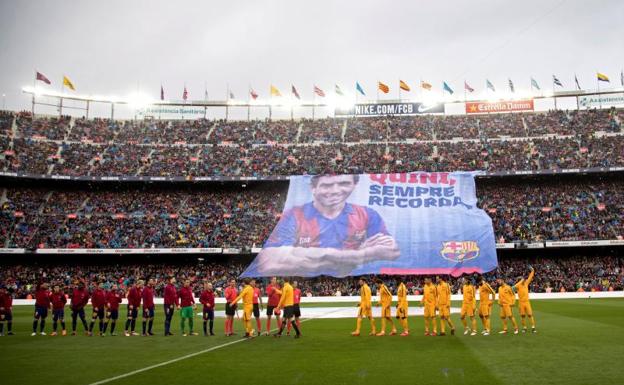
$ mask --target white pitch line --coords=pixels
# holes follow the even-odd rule
[[[124,378],[160,367],[165,366],[177,362],[203,354],[225,347],[238,343],[251,340],[249,339],[239,339],[227,343],[189,354],[173,359],[139,369],[106,379],[102,380],[89,384],[90,385],[99,385],[111,382],[120,379]],[[301,323],[318,318],[320,317],[315,317],[311,318],[308,318],[301,320]],[[270,332],[276,331],[278,329],[274,329]]]

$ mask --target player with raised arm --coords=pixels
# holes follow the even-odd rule
[[[476,296],[476,290],[470,279],[467,277],[463,277],[462,296],[463,294],[462,306],[460,316],[464,329],[464,335],[469,334],[473,336],[477,334],[476,320],[475,318]],[[470,317],[471,325],[470,329],[467,324],[466,316]]]
[[[225,322],[225,336],[231,336],[234,334],[233,330],[233,326],[234,316],[236,313],[237,304],[231,305],[231,304],[238,294],[238,291],[236,287],[236,283],[235,279],[230,279],[228,282],[228,286],[225,290],[224,296],[226,300],[225,309],[225,313],[226,317]]]
[[[60,322],[62,330],[61,334],[64,336],[67,334],[66,329],[64,318],[64,308],[67,302],[67,299],[64,292],[60,288],[58,284],[53,285],[53,290],[50,296],[50,300],[52,304],[52,310],[53,330],[50,336],[56,336],[57,332],[58,322]]]
[[[397,331],[393,321],[391,317],[392,294],[379,277],[375,281],[378,287],[379,296],[379,300],[378,304],[381,305],[381,331],[375,335],[380,336],[385,336],[386,322],[389,322],[391,326],[391,330],[390,335],[396,335]]]
[[[268,298],[267,305],[267,309],[266,316],[267,314],[266,330],[265,335],[269,336],[271,329],[271,320],[273,315],[275,315],[278,329],[281,328],[281,323],[280,310],[276,308],[279,302],[281,295],[280,287],[277,281],[277,277],[272,277],[269,284],[266,288],[266,293]]]
[[[253,288],[254,293],[253,300],[253,315],[256,321],[256,329],[259,335],[261,333],[262,327],[260,316],[260,313],[263,308],[262,298],[261,294],[261,290],[258,286],[257,280],[253,279],[251,281],[251,285]]]
[[[154,290],[155,280],[151,277],[142,291],[143,312],[142,329],[142,336],[153,336],[154,334],[152,331],[153,327],[153,323],[155,310],[154,297]]]
[[[293,280],[292,284],[293,288],[293,307],[294,321],[301,331],[301,324],[300,320],[301,314],[300,304],[301,298],[301,291],[298,287],[298,282]],[[291,324],[287,322],[287,335],[289,335],[291,328]]]
[[[72,291],[70,307],[72,312],[71,314],[72,320],[72,335],[76,336],[77,321],[78,317],[81,320],[85,334],[88,335],[88,327],[85,314],[84,308],[88,303],[90,295],[87,289],[84,281],[80,280],[75,283],[75,287]]]
[[[204,336],[208,336],[208,329],[210,337],[215,335],[213,330],[214,322],[214,316],[215,300],[212,283],[205,281],[203,291],[201,292],[199,301],[203,306],[202,314],[203,322],[203,330]],[[208,327],[208,321],[209,323],[209,330]]]
[[[48,311],[51,307],[50,296],[50,292],[48,289],[48,283],[40,283],[36,285],[35,298],[35,308],[33,324],[33,331],[31,336],[36,336],[37,332],[37,327],[39,323],[39,327],[40,335],[47,335],[44,331],[45,327],[45,321],[48,315]]]
[[[283,316],[284,321],[282,323],[280,327],[279,332],[274,335],[276,337],[281,337],[286,323],[291,324],[294,329],[296,333],[295,338],[300,338],[301,334],[298,326],[293,319],[294,313],[294,290],[290,283],[290,277],[284,277],[284,282],[283,286],[281,290],[281,297],[276,309],[284,309]]]
[[[404,282],[401,280],[397,289],[397,304],[396,317],[402,325],[403,331],[400,335],[404,337],[409,335],[409,327],[407,318],[408,316],[408,308],[409,306],[407,298],[408,292],[407,288]]]
[[[96,287],[91,296],[91,301],[93,310],[92,319],[89,326],[89,335],[92,336],[93,334],[93,330],[96,320],[99,320],[99,335],[103,337],[103,330],[105,315],[106,297],[106,293],[102,286],[104,286],[103,282],[99,282]]]
[[[425,336],[436,336],[437,334],[436,308],[437,306],[437,288],[432,282],[431,278],[427,277],[424,280],[423,295],[421,303],[424,307],[425,332]]]
[[[482,322],[483,329],[482,334],[486,336],[490,335],[491,331],[491,311],[492,305],[495,300],[495,292],[493,288],[489,285],[483,276],[479,276],[479,316]]]
[[[372,299],[371,290],[367,283],[366,279],[364,277],[360,277],[358,282],[360,286],[360,295],[361,299],[358,305],[358,314],[356,324],[356,330],[351,333],[352,336],[360,336],[361,324],[363,318],[367,318],[370,320],[371,328],[371,332],[368,334],[372,336],[376,335],[376,328],[374,319],[372,313]]]
[[[514,306],[516,298],[514,293],[512,287],[507,284],[503,279],[499,278],[497,282],[499,286],[498,291],[500,310],[500,316],[502,320],[503,324],[503,330],[500,331],[499,334],[506,334],[508,331],[508,320],[511,321],[514,328],[514,334],[518,334],[518,326],[512,312],[512,306]]]
[[[117,336],[114,332],[119,315],[119,307],[122,302],[122,294],[119,292],[117,284],[113,284],[110,290],[106,294],[106,318],[103,330],[103,334],[105,334],[110,322],[110,330],[111,336]]]
[[[193,331],[194,323],[194,317],[195,301],[192,289],[190,285],[191,284],[191,280],[187,278],[184,281],[183,287],[178,291],[178,295],[180,303],[181,326],[181,330],[182,336],[187,336],[185,329],[185,321],[188,320],[189,327],[189,331],[188,335],[195,336],[199,334]]]
[[[167,284],[164,290],[164,312],[165,316],[164,331],[165,336],[171,336],[174,334],[170,332],[172,318],[174,313],[175,309],[179,307],[179,299],[177,294],[177,290],[175,286],[176,279],[172,276],[167,277]]]
[[[138,310],[141,304],[142,296],[142,290],[143,282],[144,281],[140,280],[136,283],[132,283],[127,295],[128,304],[127,305],[127,318],[125,326],[125,336],[135,336],[139,334],[135,332],[136,320],[138,316]]]
[[[7,287],[1,284],[0,289],[0,336],[4,336],[4,325],[6,322],[7,330],[7,335],[13,335],[12,328],[12,304],[13,300],[12,289],[7,289]]]
[[[254,292],[253,287],[251,284],[251,278],[244,278],[243,282],[245,286],[241,292],[232,300],[229,303],[231,308],[236,308],[238,300],[243,300],[243,321],[245,329],[245,333],[244,338],[254,337],[254,331],[251,320],[253,309],[253,302]]]
[[[450,328],[451,335],[455,335],[455,328],[450,316],[451,296],[451,289],[449,284],[445,281],[443,277],[439,276],[437,278],[437,303],[439,312],[440,324],[440,336],[446,336],[445,329],[447,323]]]
[[[519,280],[514,286],[517,290],[519,303],[519,310],[521,318],[522,330],[524,334],[527,330],[526,319],[524,318],[528,317],[531,323],[532,332],[536,334],[536,326],[529,298],[529,286],[533,279],[535,274],[535,271],[533,267],[530,267],[530,271],[529,276],[525,279],[521,276]]]

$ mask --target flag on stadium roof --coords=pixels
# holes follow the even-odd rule
[[[536,89],[539,90],[540,90],[540,88],[537,82],[534,78],[531,77],[531,87]]]
[[[577,88],[577,90],[581,90],[581,88],[578,80],[576,75],[575,73],[575,78],[574,76],[576,86]]]
[[[314,93],[319,96],[321,97],[325,97],[325,95],[324,91],[315,85],[314,88]]]
[[[464,85],[464,89],[471,93],[474,92],[474,88],[472,88],[465,80]]]
[[[232,91],[229,91],[229,98],[231,99],[235,99],[235,96]]]
[[[599,72],[597,72],[597,80],[600,81],[606,82],[610,82],[609,78],[607,77],[608,76]]]
[[[446,82],[443,82],[443,91],[447,91],[448,92],[452,95],[454,92]]]
[[[250,95],[252,98],[252,99],[256,100],[258,98],[258,94],[251,88],[250,89]]]
[[[493,84],[487,79],[486,80],[486,88],[490,89],[491,91],[495,92],[495,88]]]
[[[188,98],[188,92],[186,87],[184,84],[183,95],[183,99],[185,102]]]
[[[513,93],[515,92],[515,88],[513,83],[511,79],[509,78],[508,77],[508,82],[510,91]]]
[[[358,91],[361,95],[365,96],[365,93],[363,89],[359,83],[360,82],[356,82],[356,91]]]
[[[621,71],[621,75],[620,79],[621,81],[621,85],[624,86],[624,69],[622,70]]]
[[[432,85],[429,83],[425,81],[421,81],[421,88],[428,90],[431,90],[432,89]]]
[[[563,87],[563,85],[559,79],[554,75],[553,76],[553,84],[558,86]]]
[[[68,78],[68,77],[64,75],[63,78],[63,86],[65,86],[72,90],[73,91],[75,91],[75,88],[73,84]]]
[[[411,90],[410,88],[404,81],[400,80],[399,83],[399,85],[400,89],[401,89],[408,92]]]
[[[46,76],[41,73],[37,71],[36,74],[36,80],[41,81],[47,84],[51,84],[51,82]]]
[[[344,95],[338,84],[335,84],[335,93],[338,95],[342,96]]]
[[[161,83],[160,92],[160,100],[164,100],[164,89]]]
[[[378,89],[384,93],[387,94],[389,91],[389,86],[381,82],[378,82]]]
[[[270,88],[270,95],[273,96],[280,97],[282,96],[280,92],[275,86],[271,85]]]
[[[296,98],[299,99],[300,99],[300,96],[297,91],[295,87],[293,86],[295,85],[291,85],[291,91]]]

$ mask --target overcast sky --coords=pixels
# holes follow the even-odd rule
[[[519,89],[528,88],[531,75],[545,88],[549,88],[553,72],[571,89],[576,72],[583,87],[594,87],[596,69],[609,75],[613,85],[619,86],[621,69],[624,65],[624,0],[566,0],[380,1],[355,0],[275,1],[99,1],[11,1],[0,1],[0,92],[6,95],[6,109],[30,109],[30,99],[21,93],[21,86],[31,85],[35,70],[42,72],[53,82],[52,88],[59,91],[63,73],[73,81],[79,94],[124,95],[140,90],[158,99],[161,81],[168,99],[180,99],[185,82],[192,99],[203,99],[205,81],[211,99],[224,99],[227,83],[238,98],[245,98],[249,84],[262,96],[267,96],[270,83],[286,94],[294,83],[303,99],[311,99],[313,83],[329,92],[337,84],[351,93],[357,79],[369,95],[375,95],[376,80],[382,80],[395,89],[400,78],[415,88],[422,78],[440,89],[443,80],[461,93],[464,79],[478,90],[484,89],[486,77],[500,88],[506,87],[507,78],[511,78]]]

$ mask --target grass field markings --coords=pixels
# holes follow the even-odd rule
[[[92,383],[88,385],[100,385],[114,381],[157,368],[168,365],[190,358],[216,350],[222,348],[232,345],[251,340],[249,339],[239,339],[234,341],[233,341],[196,352],[166,361],[129,372]],[[321,315],[313,318],[305,318],[301,320],[301,323],[316,319],[321,317]],[[338,311],[338,310],[324,314],[326,315]],[[270,330],[274,332],[278,330],[277,328]],[[255,336],[251,339],[257,338]]]

